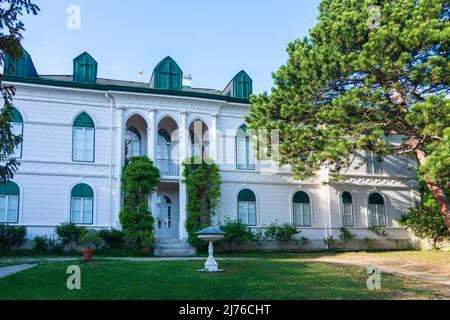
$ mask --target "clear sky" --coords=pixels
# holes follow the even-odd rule
[[[225,1],[211,0],[131,0],[123,1],[101,0],[33,0],[41,9],[40,15],[24,18],[26,29],[23,44],[32,57],[39,74],[72,74],[72,59],[86,50],[99,62],[99,77],[137,81],[149,81],[153,69],[160,60],[169,55],[176,60],[184,72],[192,74],[194,87],[223,89],[235,74],[242,69],[246,70],[254,81],[254,93],[269,91],[273,84],[271,74],[287,61],[286,47],[288,43],[297,38],[303,38],[317,22],[319,0],[229,0]],[[66,9],[71,5],[78,5],[81,10],[81,28],[72,30],[67,27],[68,14]],[[146,71],[142,77],[139,73],[140,69]]]

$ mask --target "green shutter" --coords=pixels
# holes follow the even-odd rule
[[[345,204],[352,204],[352,197],[350,193],[348,192],[344,192],[342,195],[342,203]]]
[[[13,107],[12,110],[12,117],[11,122],[19,123],[23,123],[23,119],[20,113],[17,109]]]
[[[98,64],[94,58],[86,52],[85,52],[74,59],[73,64],[73,81],[77,83],[95,84],[97,81],[97,74]]]
[[[92,119],[87,113],[83,112],[75,119],[73,126],[76,127],[82,127],[93,128],[95,127],[94,123]]]
[[[93,191],[91,187],[89,185],[85,184],[78,184],[72,189],[71,196],[73,198],[93,198]]]
[[[18,186],[18,185],[13,182],[10,181],[4,185],[0,185],[0,194],[1,196],[10,195],[19,196],[20,194],[20,190]]]
[[[374,193],[370,195],[369,200],[369,204],[379,204],[383,205],[384,204],[384,200],[382,196],[381,195],[377,193]]]
[[[182,91],[182,83],[183,73],[181,69],[175,61],[170,57],[165,57],[155,68],[153,74],[153,88],[160,89],[178,91]]]
[[[293,198],[293,202],[298,204],[302,203],[307,204],[311,203],[310,202],[309,196],[304,192],[302,191],[296,192]]]
[[[233,84],[233,96],[237,98],[248,99],[249,99],[252,93],[252,80],[245,71],[241,70],[232,80]]]
[[[248,189],[241,190],[238,196],[238,200],[239,202],[243,201],[248,202],[256,202],[256,197],[254,193],[252,191]]]

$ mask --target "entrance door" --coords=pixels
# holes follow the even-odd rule
[[[158,198],[156,227],[157,229],[157,237],[161,239],[168,238],[178,238],[178,213],[175,206],[174,206],[170,197],[163,195]]]

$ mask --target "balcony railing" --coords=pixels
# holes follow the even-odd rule
[[[177,178],[180,174],[180,166],[179,164],[174,162],[174,160],[170,159],[159,159],[161,160],[157,160],[157,166],[160,171],[162,177],[163,176],[177,176]]]

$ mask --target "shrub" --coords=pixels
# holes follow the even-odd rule
[[[237,220],[233,221],[227,219],[224,225],[221,226],[221,230],[225,231],[225,237],[220,241],[226,244],[230,251],[237,250],[243,243],[253,241],[256,239],[255,235],[248,226]],[[233,243],[234,244],[239,247],[233,247]]]
[[[331,234],[329,237],[328,237],[323,240],[325,245],[327,245],[328,249],[332,249],[336,246],[336,242],[337,242]]]
[[[72,223],[63,223],[56,227],[56,232],[60,241],[61,241],[63,245],[69,245],[72,249],[73,244],[78,245],[81,237],[86,231],[87,230],[83,227],[78,226]]]
[[[280,225],[275,222],[269,225],[266,230],[265,235],[266,238],[271,240],[282,241],[290,241],[294,240],[295,235],[300,233],[300,232],[294,225],[290,224],[284,224]]]
[[[25,241],[26,237],[27,231],[26,227],[22,226],[12,226],[5,224],[0,224],[0,251],[11,251],[12,248],[22,246]]]
[[[354,239],[356,236],[356,235],[352,233],[347,229],[343,227],[341,227],[340,230],[340,239],[344,242]]]
[[[120,213],[120,221],[122,225],[127,245],[131,248],[136,249],[142,248],[142,243],[147,241],[142,237],[147,237],[148,233],[152,233],[154,239],[153,231],[154,232],[153,226],[154,220],[152,215],[148,208],[148,196],[156,191],[157,186],[160,180],[160,171],[154,166],[152,161],[146,156],[140,157],[134,157],[128,160],[123,173],[122,179],[122,183],[124,199],[124,205]]]
[[[109,230],[107,229],[103,229],[98,232],[100,236],[103,240],[106,248],[111,249],[120,249],[123,247],[125,240],[125,234],[121,231],[114,229]]]
[[[369,227],[368,229],[375,234],[381,237],[388,238],[389,238],[389,233],[387,231],[383,230],[379,227],[377,227],[371,226],[373,227]]]
[[[93,249],[96,248],[100,248],[104,243],[104,242],[98,231],[92,229],[85,232],[84,232],[82,236],[80,237],[79,241],[83,248],[89,248]]]
[[[48,251],[48,240],[47,236],[37,236],[34,238],[33,251],[40,253],[43,253]]]

